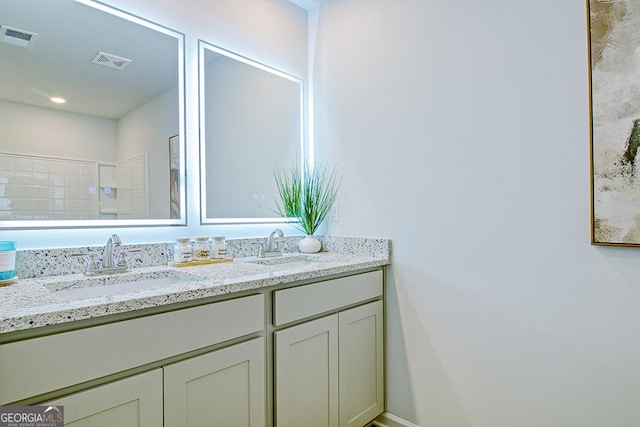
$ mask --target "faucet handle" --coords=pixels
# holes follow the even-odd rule
[[[119,254],[117,261],[117,266],[120,267],[125,267],[126,269],[127,265],[126,253],[125,251],[121,251]]]
[[[278,237],[275,237],[273,241],[273,252],[282,253],[282,249],[280,244],[282,240],[282,237]]]
[[[123,250],[119,251],[119,252],[116,264],[119,267],[123,267],[127,270],[129,268],[127,259],[127,255],[129,254],[142,252],[142,250],[140,249],[130,249],[128,250]]]
[[[258,245],[259,247],[257,256],[261,258],[264,257],[265,257],[266,245],[264,242],[254,242],[253,241],[252,246]]]
[[[84,270],[84,274],[87,275],[92,275],[95,270],[97,269],[97,265],[96,263],[94,254],[88,254],[88,258],[85,264]]]
[[[118,234],[113,234],[110,239],[112,240],[112,244],[116,246],[118,246],[122,244],[122,242]]]

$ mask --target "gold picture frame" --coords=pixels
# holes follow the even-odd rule
[[[591,148],[591,243],[595,245],[640,246],[640,145],[640,48],[640,13],[635,13],[637,0],[587,0],[589,57]]]

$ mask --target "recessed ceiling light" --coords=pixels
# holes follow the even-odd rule
[[[64,98],[60,97],[51,97],[50,100],[51,101],[54,103],[58,104],[62,104],[66,103],[66,100]]]

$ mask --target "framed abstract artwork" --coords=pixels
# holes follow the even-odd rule
[[[640,154],[637,150],[640,146],[640,9],[638,0],[587,0],[589,37],[589,62],[591,130],[591,157],[592,245],[640,246]]]

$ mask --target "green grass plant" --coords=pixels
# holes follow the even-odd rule
[[[319,165],[311,166],[305,161],[302,171],[296,166],[286,169],[277,169],[274,173],[276,184],[281,201],[276,202],[278,212],[281,216],[289,218],[297,218],[297,228],[308,235],[312,236],[330,211],[333,204],[336,200],[340,183],[335,168],[330,168],[326,165]]]

